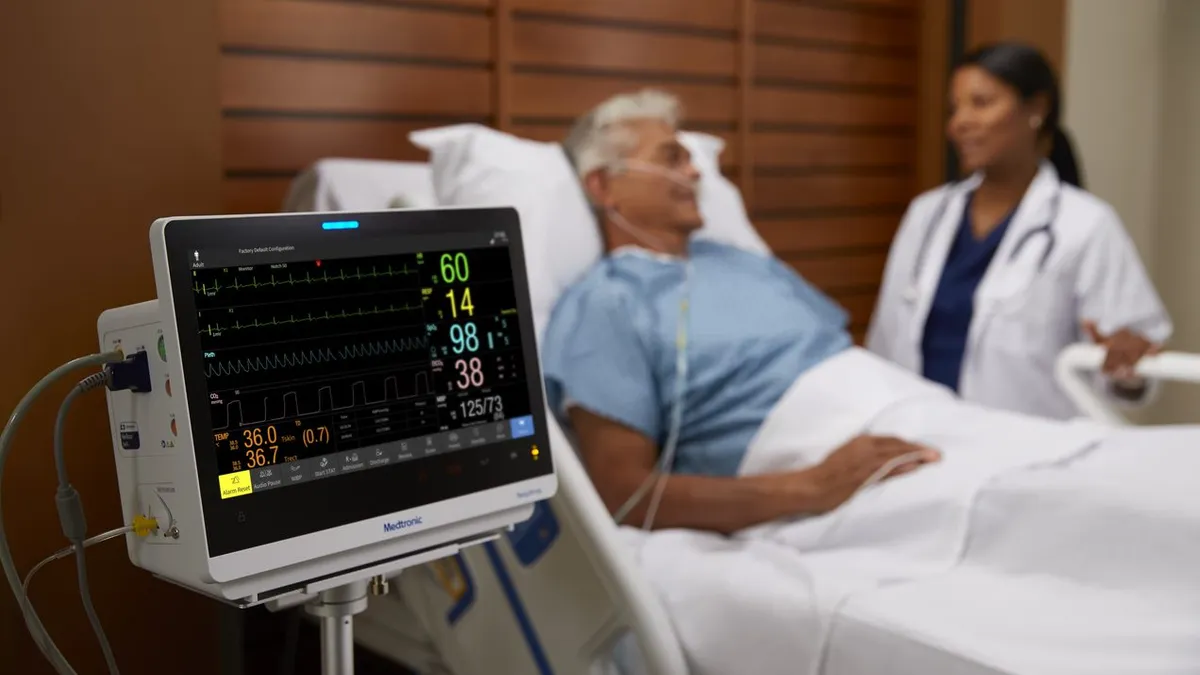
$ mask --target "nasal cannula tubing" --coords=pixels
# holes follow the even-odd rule
[[[662,498],[678,444],[681,431],[688,366],[687,352],[688,318],[691,284],[691,264],[688,260],[684,265],[684,280],[676,332],[676,372],[667,438],[655,470],[646,477],[633,494],[615,513],[615,520],[619,525],[644,497],[647,491],[653,486],[654,492],[642,524],[642,530],[650,530]],[[694,192],[697,188],[696,181],[687,179],[679,173],[652,163],[638,160],[622,160],[611,166],[615,170],[629,170],[657,175]],[[646,245],[654,248],[654,238],[633,225],[621,214],[614,209],[608,209],[608,215],[611,221],[631,236]]]
[[[680,304],[676,336],[676,373],[667,439],[655,469],[646,477],[633,494],[615,513],[615,520],[619,525],[644,497],[647,491],[654,485],[654,492],[642,525],[643,530],[650,530],[662,497],[678,443],[682,422],[688,365],[687,352],[688,318],[691,278],[691,263],[687,261],[684,265],[684,283]],[[635,238],[647,243],[644,236],[618,213],[612,210],[609,214],[612,221]]]

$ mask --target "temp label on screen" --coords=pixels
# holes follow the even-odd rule
[[[527,437],[533,435],[534,431],[533,416],[524,416],[510,419],[510,433],[512,439]]]
[[[220,484],[221,498],[224,499],[249,494],[253,491],[251,472],[247,470],[219,476]]]

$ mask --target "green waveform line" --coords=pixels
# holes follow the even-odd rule
[[[401,269],[395,270],[389,265],[385,271],[378,271],[374,266],[368,273],[363,273],[360,268],[356,268],[354,274],[347,274],[344,269],[335,275],[329,275],[328,271],[324,271],[318,276],[313,276],[310,272],[306,272],[304,278],[295,278],[289,273],[288,278],[279,280],[272,274],[269,281],[259,281],[253,275],[249,283],[244,283],[235,276],[232,285],[222,285],[219,280],[215,281],[211,287],[206,284],[193,284],[194,293],[210,296],[215,296],[223,290],[235,290],[327,282],[382,278],[401,276],[419,273],[415,270],[410,270],[406,265]]]
[[[330,348],[311,350],[221,362],[207,365],[207,377],[223,376],[310,365],[360,358],[383,356],[428,348],[428,336],[387,341],[380,341],[358,345],[349,345],[338,349]]]
[[[408,311],[421,310],[422,306],[411,306],[407,304],[401,307],[390,305],[386,308],[382,309],[375,307],[371,310],[364,310],[360,308],[354,312],[347,312],[343,310],[339,313],[333,314],[326,312],[322,315],[315,316],[311,314],[297,319],[293,314],[287,319],[281,320],[275,317],[268,321],[260,321],[256,318],[253,323],[241,324],[237,322],[231,326],[223,326],[210,324],[204,328],[200,329],[200,333],[211,336],[230,330],[237,330],[278,326],[319,321],[380,315]]]

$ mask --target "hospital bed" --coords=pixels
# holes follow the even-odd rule
[[[397,592],[376,601],[355,625],[359,644],[424,674],[482,675],[486,673],[687,675],[690,665],[666,608],[640,570],[621,528],[614,525],[563,431],[550,417],[550,435],[561,486],[555,498],[540,504],[533,518],[499,540],[434,564],[406,571],[396,582]],[[823,672],[832,675],[896,672],[983,675],[1001,672],[969,654],[958,653],[917,626],[898,622],[894,611],[866,609],[839,615]],[[397,203],[426,205],[437,200],[429,192],[428,164],[327,160],[307,172],[288,198],[290,208],[374,209]],[[1057,364],[1056,377],[1074,401],[1091,418],[1117,425],[1127,421],[1099,395],[1091,380],[1104,358],[1100,348],[1083,344],[1066,350]],[[1140,373],[1155,378],[1200,383],[1200,357],[1169,352],[1142,362]],[[361,181],[352,189],[338,189],[342,180]],[[326,195],[353,195],[336,202]],[[364,173],[374,177],[362,183]]]

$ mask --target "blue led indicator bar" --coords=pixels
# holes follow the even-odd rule
[[[358,221],[331,221],[322,223],[322,228],[325,230],[337,230],[356,229],[360,226]]]

